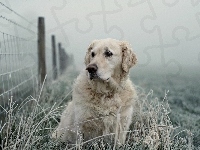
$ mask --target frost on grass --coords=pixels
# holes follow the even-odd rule
[[[77,138],[77,144],[63,143],[58,139],[56,140],[51,139],[51,135],[58,124],[60,116],[64,108],[63,101],[65,99],[70,99],[71,89],[68,85],[67,80],[61,80],[57,81],[50,86],[44,88],[44,93],[40,97],[40,99],[33,98],[32,96],[27,97],[19,106],[13,102],[11,97],[10,102],[9,109],[5,110],[6,116],[6,122],[0,126],[0,143],[1,149],[9,150],[12,149],[52,149],[131,149],[148,149],[152,150],[159,149],[193,149],[192,140],[192,133],[188,130],[177,130],[180,128],[173,126],[173,125],[169,118],[170,110],[167,99],[167,93],[166,91],[162,101],[153,97],[153,91],[151,91],[147,94],[144,93],[142,89],[138,88],[138,110],[134,114],[133,121],[127,134],[126,141],[124,145],[117,144],[115,140],[115,133],[113,133],[92,139],[88,141],[85,141],[81,138]],[[86,121],[92,121],[91,119]]]
[[[141,144],[150,149],[193,149],[192,142],[192,133],[188,130],[184,130],[180,131],[179,132],[178,127],[173,126],[172,122],[171,122],[169,117],[170,111],[171,111],[168,103],[167,96],[168,91],[164,93],[164,98],[161,100],[158,99],[153,97],[153,93],[152,89],[148,94],[143,94],[145,93],[141,90],[143,89],[138,88],[138,92],[140,109],[139,109],[138,113],[134,115],[133,120],[133,122],[131,128],[133,131],[136,130],[138,134],[133,134],[133,140],[137,144]]]

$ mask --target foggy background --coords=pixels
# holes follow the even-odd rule
[[[0,10],[1,15],[13,20],[31,30],[29,33],[21,28],[14,26],[8,22],[1,21],[0,26],[1,30],[7,33],[14,34],[20,37],[25,37],[31,40],[37,40],[37,20],[39,16],[45,17],[46,37],[46,45],[47,49],[46,53],[46,57],[51,57],[51,36],[53,33],[56,37],[56,42],[62,42],[62,45],[69,54],[73,53],[77,69],[81,71],[84,67],[84,56],[88,46],[92,40],[106,38],[115,38],[115,39],[128,41],[131,45],[138,58],[138,63],[135,69],[143,70],[150,69],[154,66],[160,67],[160,71],[167,72],[172,69],[174,74],[183,74],[188,71],[188,68],[194,68],[194,73],[200,73],[200,2],[192,0],[183,1],[175,0],[166,1],[128,0],[123,1],[111,0],[108,1],[102,0],[91,1],[87,0],[68,1],[62,0],[12,0],[2,0],[3,3],[23,16],[32,23],[28,23],[18,17],[9,11],[2,7]]]

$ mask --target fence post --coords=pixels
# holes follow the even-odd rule
[[[65,56],[65,52],[64,48],[60,48],[62,49],[62,70],[64,73],[65,69],[65,65],[66,61]]]
[[[62,52],[61,43],[58,43],[59,57],[59,66],[60,74],[64,73],[63,72],[63,61],[62,63],[63,59],[62,54],[63,56]]]
[[[57,62],[56,57],[57,59],[56,54],[56,50],[55,37],[56,36],[52,35],[52,59],[53,63],[52,61],[53,66],[52,70],[53,68],[53,78],[54,80],[57,79]]]
[[[38,68],[39,82],[39,86],[41,86],[44,81],[46,74],[46,70],[45,55],[45,24],[44,19],[43,17],[39,17],[38,22]]]
[[[64,62],[63,60],[64,65],[63,63],[64,70],[64,72],[67,68],[69,64],[69,57],[64,48],[63,49],[63,56]]]

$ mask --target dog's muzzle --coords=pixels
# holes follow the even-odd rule
[[[97,78],[98,78],[97,72],[98,68],[96,64],[91,64],[87,66],[86,70],[88,70],[90,77],[91,80]]]

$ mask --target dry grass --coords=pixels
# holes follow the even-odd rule
[[[140,106],[138,112],[134,114],[132,123],[130,129],[127,133],[126,143],[123,145],[116,144],[115,140],[115,133],[113,133],[92,139],[88,141],[84,141],[82,138],[74,145],[67,143],[63,143],[58,140],[51,140],[51,134],[57,125],[65,103],[71,98],[71,80],[63,78],[43,89],[43,93],[38,99],[31,96],[27,97],[19,106],[13,102],[11,97],[9,103],[9,107],[6,111],[6,122],[0,126],[0,138],[1,142],[0,145],[1,149],[7,150],[24,149],[22,150],[35,149],[138,149],[148,149],[152,150],[159,149],[175,149],[179,150],[181,149],[185,150],[194,149],[192,142],[192,133],[186,129],[180,131],[178,127],[173,126],[169,116],[171,110],[170,109],[167,98],[167,92],[165,92],[163,100],[161,101],[153,97],[153,91],[151,91],[147,94],[140,88],[138,86],[139,106]]]

